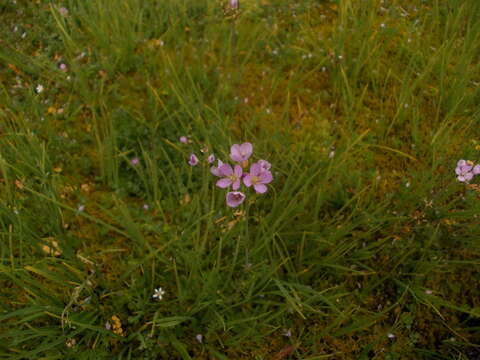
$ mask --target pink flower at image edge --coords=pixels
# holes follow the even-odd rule
[[[461,182],[469,182],[473,177],[475,175],[473,171],[472,172],[473,167],[470,163],[462,159],[458,161],[457,166],[455,170],[455,172],[457,175],[457,179]]]

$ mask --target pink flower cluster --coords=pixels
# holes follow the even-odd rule
[[[236,207],[243,203],[246,197],[244,193],[239,190],[243,184],[247,187],[253,187],[256,193],[264,193],[268,190],[267,186],[273,179],[272,173],[270,172],[271,164],[263,159],[251,164],[249,172],[244,172],[249,163],[248,161],[253,152],[253,148],[252,144],[247,142],[240,145],[236,144],[231,146],[230,157],[236,164],[233,166],[218,160],[218,165],[211,168],[211,173],[220,178],[215,185],[221,188],[227,188],[231,187],[233,191],[227,192],[226,197],[227,206]]]
[[[474,165],[475,164],[471,161],[467,161],[462,159],[458,161],[455,171],[457,178],[460,182],[468,182],[473,179],[474,176],[480,174],[480,164]]]

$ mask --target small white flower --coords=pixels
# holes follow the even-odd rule
[[[35,89],[36,93],[38,93],[38,94],[42,92],[43,92],[44,88],[43,85],[39,84],[38,84]]]
[[[392,333],[390,333],[386,336],[390,339],[394,339],[395,337],[396,336]]]
[[[77,213],[77,215],[79,214],[85,210],[85,205],[81,204],[77,207],[76,215]]]
[[[200,343],[203,343],[203,335],[201,334],[197,334],[196,336],[196,340]]]
[[[163,297],[165,293],[165,291],[160,287],[156,289],[154,289],[154,293],[152,297],[158,300],[162,300]]]

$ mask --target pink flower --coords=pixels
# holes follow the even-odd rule
[[[234,192],[228,192],[226,195],[226,201],[228,206],[231,207],[236,207],[243,203],[243,200],[244,202],[246,196],[242,192],[238,192],[236,191]]]
[[[185,136],[181,136],[179,139],[180,142],[185,144],[188,143],[188,138]]]
[[[194,166],[196,166],[197,165],[199,161],[196,155],[192,153],[189,158],[189,162],[188,160],[189,165]]]
[[[210,164],[213,163],[215,160],[215,156],[216,155],[213,154],[209,155],[207,160],[209,164],[210,162]]]
[[[468,182],[473,178],[474,174],[474,172],[472,172],[473,166],[471,162],[467,161],[466,161],[462,159],[458,161],[456,169],[455,168],[455,173],[458,175],[457,178],[460,182]]]
[[[217,160],[218,164],[217,167],[213,166],[210,170],[213,175],[219,177],[223,176],[222,175],[220,171],[220,167],[224,164],[223,163],[221,160]]]
[[[60,7],[58,10],[60,14],[60,15],[64,16],[64,17],[68,15],[69,12],[67,8],[63,7]]]
[[[231,159],[236,162],[241,163],[248,160],[248,158],[252,155],[253,149],[253,147],[251,143],[244,143],[240,145],[236,144],[235,144],[231,146],[231,150],[230,155]]]
[[[216,185],[221,188],[228,188],[231,184],[233,190],[238,190],[241,184],[241,180],[243,173],[242,167],[239,165],[237,165],[232,169],[231,165],[227,164],[224,164],[219,167],[220,176],[224,176],[225,177],[217,181]]]
[[[266,184],[270,183],[273,179],[271,172],[267,170],[263,170],[260,164],[258,162],[251,165],[250,169],[250,173],[248,173],[243,177],[243,181],[246,186],[249,187],[253,185],[254,188],[257,193],[264,193],[268,190]]]
[[[131,159],[130,162],[132,166],[136,166],[140,163],[140,159],[137,157],[135,157]]]
[[[232,10],[237,10],[239,7],[239,0],[229,0],[229,5]]]

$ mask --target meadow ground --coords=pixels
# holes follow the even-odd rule
[[[470,183],[458,181],[455,168],[459,159],[480,161],[480,2],[476,0],[241,0],[239,11],[229,9],[226,3],[210,0],[94,0],[90,1],[3,0],[0,7],[0,359],[374,359],[480,359],[480,195],[477,176]],[[270,162],[273,179],[264,195],[242,185],[246,200],[234,209],[225,204],[226,189],[218,188],[206,157],[211,155],[228,162],[231,144],[253,143],[252,159]],[[188,164],[192,152],[199,164]]]

